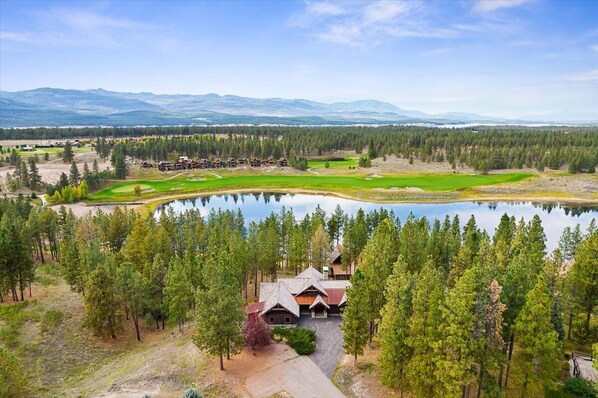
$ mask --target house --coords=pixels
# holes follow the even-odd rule
[[[227,167],[236,167],[238,164],[236,160],[237,159],[231,158],[228,159],[226,163],[227,165]]]
[[[285,167],[289,166],[288,165],[288,161],[287,159],[283,157],[284,158],[280,158],[277,163],[278,163],[278,166]]]
[[[346,303],[345,289],[350,286],[349,280],[326,280],[323,274],[311,266],[293,278],[280,278],[275,282],[261,283],[259,302],[249,305],[246,309],[247,314],[259,314],[268,324],[294,326],[300,317],[325,318],[329,316],[340,316],[343,308]]]
[[[253,167],[257,167],[261,166],[261,160],[256,158],[252,158],[250,162],[250,166]]]
[[[337,243],[332,252],[330,256],[330,265],[328,269],[328,278],[334,280],[349,280],[351,276],[355,271],[355,264],[353,263],[345,268],[343,267],[342,260],[342,245],[339,243]]]
[[[141,164],[141,168],[153,168],[153,164],[152,163],[147,161],[143,161]]]
[[[158,164],[158,169],[163,172],[164,171],[169,171],[173,170],[173,165],[171,162],[167,161],[160,161]]]

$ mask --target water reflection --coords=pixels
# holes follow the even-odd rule
[[[445,215],[451,216],[458,215],[463,225],[473,213],[479,227],[486,230],[492,236],[503,212],[518,219],[523,217],[527,222],[536,214],[540,216],[546,233],[548,250],[553,250],[558,244],[558,240],[565,226],[573,227],[579,223],[585,230],[593,218],[598,218],[598,207],[528,202],[465,202],[430,204],[412,204],[408,203],[392,204],[380,204],[321,195],[292,194],[265,192],[263,193],[215,195],[189,199],[177,200],[161,205],[157,211],[172,209],[175,213],[197,208],[204,217],[213,209],[234,210],[241,209],[247,222],[258,221],[273,212],[279,213],[282,208],[292,209],[297,219],[313,212],[318,205],[329,215],[339,204],[346,214],[355,214],[360,207],[366,212],[382,208],[391,211],[403,221],[411,212],[417,217],[427,217],[431,224],[434,219],[444,220]]]

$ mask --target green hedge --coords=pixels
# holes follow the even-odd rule
[[[309,355],[315,350],[316,346],[315,339],[316,341],[316,333],[314,330],[296,327],[295,328],[273,327],[273,334],[276,340],[283,340],[290,346],[294,348],[299,355]]]

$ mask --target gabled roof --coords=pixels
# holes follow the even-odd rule
[[[309,266],[309,267],[296,276],[295,278],[305,278],[317,280],[323,280],[325,279],[322,273],[321,273],[317,270],[311,266]]]
[[[339,242],[337,245],[335,245],[333,250],[330,255],[330,261],[331,263],[338,259],[341,256],[342,252],[342,246]]]
[[[327,304],[326,304],[321,295],[317,295],[317,296],[314,301],[310,306],[309,309],[315,308],[317,305],[321,305],[328,309],[330,309],[329,305]]]
[[[302,286],[297,294],[300,294],[308,289],[313,287],[314,288],[320,292],[325,295],[327,295],[326,291],[319,281],[315,279],[305,279],[303,286]]]
[[[261,285],[260,300],[264,302],[262,313],[266,313],[278,305],[279,305],[286,309],[298,318],[299,316],[299,306],[293,296],[283,283],[265,283]]]

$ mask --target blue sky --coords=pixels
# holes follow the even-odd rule
[[[369,99],[388,101],[400,107],[434,113],[453,111],[512,117],[556,113],[598,115],[598,1],[485,0],[481,1],[336,2],[308,1],[213,2],[73,1],[58,2],[1,0],[0,5],[0,89],[10,91],[47,87],[87,89],[98,88],[119,91],[202,94],[211,92],[256,97],[303,98],[327,102]]]

